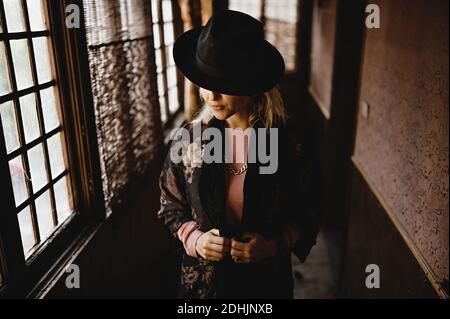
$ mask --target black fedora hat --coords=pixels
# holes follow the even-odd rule
[[[197,28],[187,31],[177,38],[174,44],[173,51],[174,61],[183,74],[192,82],[201,87],[212,91],[230,95],[243,96],[249,96],[263,93],[274,87],[281,79],[284,73],[285,66],[283,58],[277,49],[264,39],[264,33],[262,25],[259,21],[244,13],[230,10],[223,10],[213,15],[204,27]]]

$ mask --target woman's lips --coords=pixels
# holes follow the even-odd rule
[[[214,110],[219,111],[224,109],[225,107],[224,105],[216,104],[210,104],[210,107]]]

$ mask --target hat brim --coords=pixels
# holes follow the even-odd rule
[[[179,36],[175,42],[173,48],[173,56],[176,65],[185,76],[192,82],[202,88],[212,91],[229,95],[242,96],[249,96],[263,93],[271,89],[278,84],[284,74],[285,66],[283,58],[277,49],[268,42],[264,41],[257,58],[252,61],[253,65],[248,65],[244,68],[240,68],[236,74],[226,74],[219,78],[211,76],[207,74],[197,67],[195,60],[197,44],[200,34],[204,27],[200,27],[188,31]]]

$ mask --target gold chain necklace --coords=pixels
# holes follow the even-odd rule
[[[246,171],[248,169],[248,165],[246,161],[245,163],[242,167],[237,170],[230,166],[227,163],[226,168],[228,172],[229,173],[233,175],[239,175]]]

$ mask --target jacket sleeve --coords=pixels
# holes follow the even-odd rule
[[[174,163],[171,159],[170,155],[177,142],[172,141],[169,146],[169,150],[162,169],[159,180],[159,184],[161,192],[160,201],[160,209],[158,212],[158,218],[161,219],[169,230],[174,239],[179,242],[177,233],[181,226],[192,219],[191,209],[186,196],[185,180],[183,170],[183,163]]]
[[[311,146],[292,138],[289,147],[289,156],[288,156],[291,180],[289,184],[289,196],[291,205],[289,209],[291,212],[291,221],[297,226],[299,233],[299,237],[295,244],[290,249],[298,258],[301,262],[305,261],[311,249],[316,243],[316,238],[319,230],[320,194],[320,179],[318,166],[318,162],[313,156],[313,152]]]

